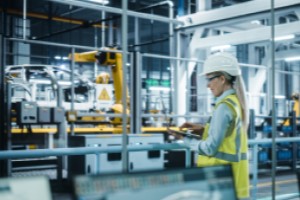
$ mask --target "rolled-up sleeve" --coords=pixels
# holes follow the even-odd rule
[[[227,104],[223,103],[221,103],[216,109],[213,113],[211,120],[210,125],[208,132],[208,137],[204,140],[199,141],[198,147],[198,151],[200,155],[213,156],[215,155],[224,138],[227,131],[233,119],[232,113],[231,113],[230,109]]]

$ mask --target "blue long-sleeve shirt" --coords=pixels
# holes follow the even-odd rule
[[[208,136],[205,140],[195,141],[188,141],[191,145],[192,149],[198,151],[200,155],[212,156],[216,154],[217,151],[225,136],[226,132],[230,125],[233,119],[232,113],[231,113],[230,109],[227,104],[220,104],[214,111],[211,118],[210,125],[208,132]],[[235,93],[235,89],[229,89],[224,92],[221,96],[217,97],[215,102],[216,104],[218,103],[227,96]]]

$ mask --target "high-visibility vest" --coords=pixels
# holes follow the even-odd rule
[[[293,109],[294,113],[295,111],[295,116],[298,117],[299,117],[300,112],[299,107],[299,100],[295,100],[294,102]],[[290,126],[291,124],[291,119],[286,119],[283,123],[284,126]],[[298,121],[297,119],[297,123],[300,123]]]
[[[234,93],[233,95],[229,95],[215,105],[215,110],[220,104],[225,103],[229,107],[233,116],[233,119],[227,131],[224,139],[221,143],[215,155],[211,156],[201,155],[198,156],[197,165],[201,167],[208,166],[216,165],[231,164],[232,166],[234,180],[236,193],[238,198],[245,198],[249,197],[249,165],[247,157],[248,147],[247,134],[242,127],[241,114],[241,107],[237,97]],[[210,124],[210,119],[205,127],[203,135],[203,141],[208,137],[208,132]]]

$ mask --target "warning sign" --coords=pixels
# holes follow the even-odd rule
[[[98,98],[98,100],[111,100],[111,99],[106,89],[104,88],[103,88]]]

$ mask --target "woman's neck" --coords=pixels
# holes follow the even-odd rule
[[[226,84],[225,86],[224,84],[223,92],[224,92],[230,89],[233,89],[232,85]]]

